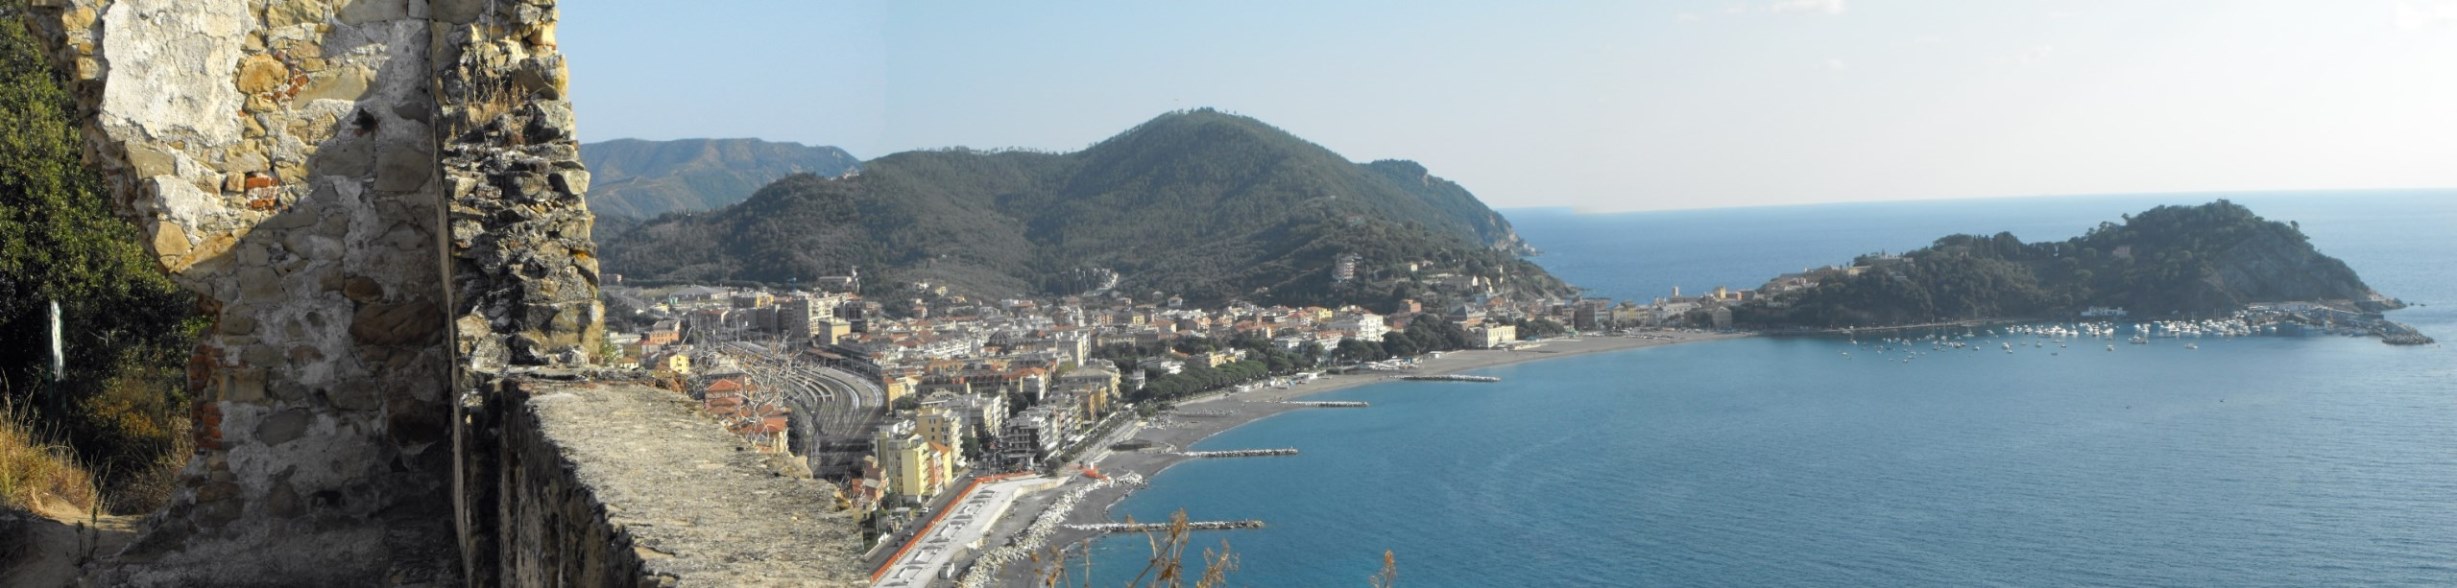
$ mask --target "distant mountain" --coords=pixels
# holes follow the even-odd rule
[[[1810,276],[1818,285],[1741,307],[1734,317],[1744,323],[1830,327],[1911,324],[1945,320],[2066,317],[2092,306],[2125,308],[2136,318],[2158,319],[2227,314],[2254,302],[2327,302],[2371,312],[2402,305],[2375,293],[2346,263],[2318,252],[2295,224],[2265,220],[2232,201],[2221,200],[2200,206],[2163,206],[2094,228],[2088,234],[2063,241],[2024,243],[2007,232],[1992,236],[1954,235],[1896,258],[1863,257],[1856,272],[1830,271]]]
[[[1140,297],[1158,292],[1207,303],[1237,298],[1261,302],[1364,303],[1382,307],[1403,297],[1433,302],[1486,290],[1568,296],[1569,287],[1516,255],[1527,248],[1507,222],[1462,188],[1404,160],[1360,164],[1251,118],[1198,109],[1164,115],[1077,153],[949,150],[898,153],[869,161],[858,175],[841,180],[800,174],[769,185],[739,205],[712,213],[656,219],[605,246],[607,270],[642,279],[785,281],[841,274],[858,265],[872,289],[922,280],[974,295],[1072,294],[1112,287]],[[1353,255],[1353,279],[1335,280],[1335,265]]]
[[[624,139],[581,145],[581,155],[592,176],[589,198],[593,212],[645,219],[669,212],[712,210],[738,203],[766,184],[796,172],[833,176],[859,168],[860,161],[840,148],[746,139],[694,139],[663,141]]]

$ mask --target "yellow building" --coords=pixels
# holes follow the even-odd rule
[[[922,382],[919,377],[907,375],[884,378],[883,390],[886,397],[886,403],[892,406],[895,401],[915,392]]]
[[[874,441],[874,451],[884,475],[887,490],[913,501],[924,501],[942,491],[947,480],[946,467],[919,432],[913,421],[901,420],[881,426]]]
[[[1094,365],[1079,367],[1060,376],[1057,383],[1062,387],[1068,387],[1079,384],[1087,384],[1099,387],[1105,391],[1115,393],[1121,381],[1121,375],[1113,369]]]
[[[939,403],[921,406],[916,412],[915,423],[923,439],[937,451],[943,451],[944,455],[939,456],[942,471],[938,472],[939,477],[952,479],[964,462],[962,451],[966,428],[965,420],[954,411]]]
[[[1109,413],[1113,388],[1094,389],[1083,395],[1084,400],[1080,419],[1085,422],[1095,421]]]
[[[1120,392],[1121,375],[1113,369],[1095,366],[1078,367],[1058,377],[1057,387],[1063,392],[1079,397],[1079,404],[1076,411],[1081,418],[1087,420],[1097,419],[1109,412],[1112,399]]]
[[[813,337],[819,344],[834,344],[838,343],[851,334],[851,322],[839,319],[816,320],[812,324]]]
[[[1516,327],[1512,325],[1494,324],[1481,326],[1470,332],[1476,337],[1479,348],[1490,349],[1503,347],[1517,341]]]
[[[688,355],[678,352],[666,354],[651,361],[649,365],[651,370],[661,377],[686,376],[692,374],[692,364]]]

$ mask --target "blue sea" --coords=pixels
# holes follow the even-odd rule
[[[1196,449],[1300,447],[1298,457],[1193,461],[1165,471],[1118,509],[1146,521],[1183,507],[1194,519],[1265,519],[1266,530],[1200,533],[1199,546],[1228,540],[1240,559],[1233,586],[1363,586],[1391,550],[1404,586],[2457,586],[2457,348],[2388,346],[2373,340],[2322,336],[2198,340],[2199,350],[2169,340],[2106,351],[2104,341],[2001,350],[1933,352],[1909,362],[1837,339],[1754,338],[1537,361],[1481,371],[1505,379],[1499,384],[1396,382],[1331,393],[1322,399],[1370,401],[1372,408],[1291,412],[1217,435]],[[1859,252],[1912,249],[1946,233],[2011,231],[2026,240],[2061,239],[2150,206],[2230,198],[2273,220],[2295,220],[2323,252],[2343,258],[2380,291],[2422,305],[2390,315],[2444,340],[2457,340],[2457,191],[2109,196],[1594,214],[1555,210],[1505,210],[1549,270],[1599,296],[1641,299],[1721,285],[1752,288],[1774,274],[1846,261]],[[1111,538],[1096,548],[1098,586],[1122,583],[1148,551],[1140,538]]]

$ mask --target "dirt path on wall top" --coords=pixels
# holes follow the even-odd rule
[[[79,585],[82,574],[79,564],[88,558],[114,554],[134,539],[141,515],[106,516],[90,519],[70,508],[56,507],[34,512],[9,509],[0,511],[0,586],[13,587],[45,588]]]

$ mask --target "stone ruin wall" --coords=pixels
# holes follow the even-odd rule
[[[149,585],[238,583],[444,585],[491,574],[460,552],[479,545],[453,528],[478,522],[455,483],[460,410],[484,404],[488,381],[505,370],[585,362],[603,339],[585,191],[562,62],[554,43],[555,0],[32,0],[26,19],[54,51],[85,117],[89,159],[114,187],[117,210],[147,230],[150,251],[179,283],[199,293],[214,323],[188,365],[200,442],[168,510],[150,518],[147,533],[116,562],[107,583]]]

